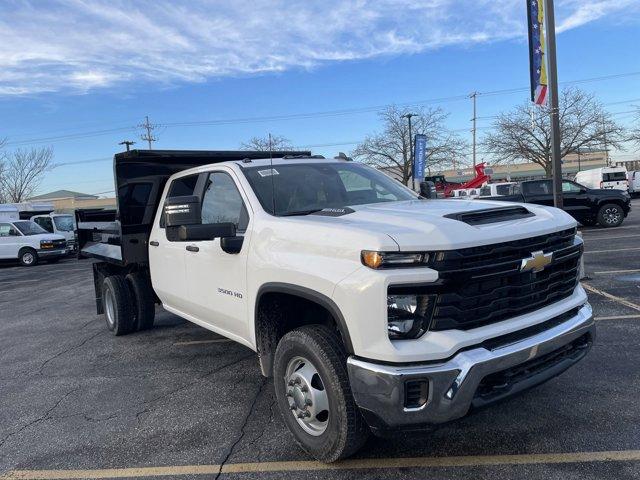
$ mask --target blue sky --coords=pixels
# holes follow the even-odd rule
[[[222,120],[209,125],[159,127],[156,148],[234,149],[251,136],[271,133],[287,136],[296,146],[340,144],[313,148],[314,152],[329,155],[351,150],[357,141],[380,128],[375,109],[340,115],[310,115],[304,118],[256,121],[251,118],[323,112],[448,98],[440,103],[424,102],[450,112],[448,126],[470,140],[471,102],[462,96],[472,91],[487,92],[528,86],[525,0],[464,1],[442,0],[409,0],[293,2],[261,0],[255,2],[175,1],[84,1],[78,0],[21,2],[9,0],[0,5],[0,138],[7,137],[7,148],[53,145],[56,163],[67,164],[54,169],[41,184],[39,192],[63,188],[95,193],[114,189],[109,158],[121,148],[117,143],[126,138],[140,141],[135,127],[147,114],[155,124]],[[640,2],[636,0],[557,0],[559,78],[561,82],[640,72]],[[627,112],[640,103],[640,74],[578,84],[582,88],[595,93],[611,112]],[[497,95],[481,95],[478,100],[479,117],[489,117],[529,98],[527,90]],[[479,119],[480,134],[490,125],[491,119]],[[621,124],[631,121],[631,114],[618,114]]]

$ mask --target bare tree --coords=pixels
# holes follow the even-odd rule
[[[383,124],[383,132],[368,136],[351,154],[357,159],[375,167],[392,170],[401,180],[407,186],[413,177],[413,166],[411,156],[411,141],[407,119],[402,117],[410,111],[393,105],[378,114]],[[417,114],[412,119],[412,134],[423,134],[427,135],[426,164],[429,169],[436,167],[440,168],[452,164],[455,159],[462,156],[466,148],[465,142],[458,136],[446,128],[444,124],[449,114],[438,108],[412,108],[411,113]]]
[[[637,107],[637,110],[635,120],[635,124],[632,128],[630,132],[629,139],[630,141],[635,143],[636,145],[640,147],[640,107]]]
[[[494,157],[494,163],[509,162],[516,160],[524,160],[535,163],[543,167],[547,176],[552,176],[550,111],[549,107],[543,108],[533,107],[527,102],[511,111],[499,115],[493,126],[493,131],[486,136],[483,142],[484,146]],[[622,143],[625,139],[624,128],[615,122],[611,116],[592,95],[577,89],[565,89],[561,94],[559,104],[559,116],[561,136],[561,158],[586,148],[622,148]],[[530,108],[536,108],[533,117]]]
[[[256,137],[254,136],[246,142],[241,143],[240,149],[241,148],[245,150],[264,151],[269,151],[270,149],[269,137]],[[271,135],[271,150],[277,151],[292,150],[293,147],[289,139],[283,136],[277,136]]]
[[[50,146],[45,148],[19,149],[5,155],[5,162],[4,170],[0,178],[0,191],[2,191],[6,201],[11,202],[20,202],[24,201],[31,196],[40,183],[44,174],[52,167],[51,162],[53,155],[53,150]]]

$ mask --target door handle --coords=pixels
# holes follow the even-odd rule
[[[192,252],[198,252],[199,250],[199,248],[197,246],[189,245],[187,247],[186,245],[186,250]]]
[[[157,241],[150,241],[149,243],[150,245],[155,247],[159,246],[159,242]]]

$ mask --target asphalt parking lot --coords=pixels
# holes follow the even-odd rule
[[[634,200],[631,215],[618,229],[584,228],[586,285],[598,322],[597,343],[584,361],[557,378],[525,394],[423,435],[407,435],[389,440],[371,438],[356,458],[327,467],[310,460],[293,442],[277,411],[272,385],[261,377],[255,353],[159,309],[154,330],[113,338],[95,312],[90,261],[69,259],[57,264],[23,268],[10,264],[0,264],[0,478],[246,478],[406,478],[501,478],[562,479],[640,478],[640,249],[640,200]]]

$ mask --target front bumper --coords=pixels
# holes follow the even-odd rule
[[[369,424],[376,430],[382,430],[444,423],[464,416],[473,408],[487,405],[539,384],[559,374],[583,358],[590,348],[595,337],[595,325],[590,305],[586,304],[574,311],[549,321],[549,328],[518,340],[511,334],[458,353],[448,360],[437,363],[392,365],[378,364],[352,357],[348,358],[348,370],[352,391],[356,402],[363,412]],[[408,381],[422,381],[427,383],[426,403],[418,407],[406,407],[405,388]]]
[[[43,258],[47,258],[63,256],[69,254],[65,246],[65,249],[41,249],[37,250],[38,257]]]

